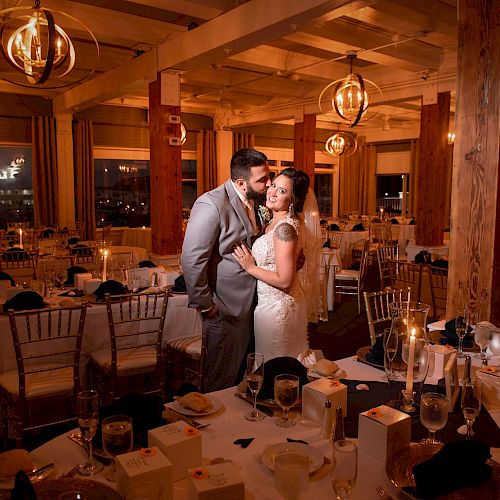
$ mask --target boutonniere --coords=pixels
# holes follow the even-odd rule
[[[269,209],[265,206],[263,205],[259,205],[257,211],[258,211],[258,215],[261,223],[263,225],[268,224],[271,219],[271,213]]]

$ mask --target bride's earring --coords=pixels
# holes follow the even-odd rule
[[[288,210],[288,215],[291,219],[294,215],[294,210],[293,203],[290,203]]]

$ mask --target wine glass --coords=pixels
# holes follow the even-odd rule
[[[356,442],[349,440],[338,440],[333,443],[332,462],[332,468],[331,477],[333,489],[336,496],[337,500],[344,500],[349,498],[352,489],[356,481],[357,473],[357,458],[358,452]]]
[[[422,394],[420,405],[420,418],[422,425],[427,428],[429,432],[429,436],[419,441],[424,444],[428,444],[439,445],[443,443],[435,438],[436,431],[444,428],[448,420],[449,402],[448,398],[442,394],[432,392],[429,392]]]
[[[492,332],[489,328],[485,328],[480,326],[476,324],[474,336],[474,340],[476,344],[480,347],[481,355],[482,366],[488,366],[488,357],[486,353],[486,350],[490,343],[492,339]]]
[[[96,433],[99,421],[98,417],[99,409],[99,400],[97,391],[91,390],[79,392],[77,396],[77,408],[78,422],[82,436],[86,442],[87,452],[87,463],[78,466],[78,471],[81,475],[88,476],[93,476],[102,470],[102,465],[94,464],[92,454],[92,440]]]
[[[248,413],[244,415],[245,419],[252,421],[260,421],[264,419],[264,415],[256,409],[256,405],[257,395],[263,383],[264,373],[264,358],[263,354],[257,353],[250,353],[247,357],[247,368],[246,372],[247,384],[248,389],[251,391],[253,399],[253,409]]]
[[[104,476],[111,482],[115,482],[116,478],[116,465],[115,456],[127,453],[131,451],[133,442],[133,437],[132,420],[129,416],[123,415],[115,415],[107,418],[102,421],[102,438],[103,448],[105,452],[113,461],[113,465]]]
[[[476,377],[475,379],[464,382],[462,389],[461,404],[462,411],[467,425],[467,439],[470,439],[474,434],[472,429],[474,421],[479,413],[481,406],[481,381]]]
[[[276,425],[283,427],[290,427],[296,424],[295,420],[290,418],[288,414],[290,408],[295,404],[298,399],[299,391],[299,380],[297,376],[289,374],[280,374],[275,377],[274,384],[274,398],[276,402],[281,408],[283,411],[283,415],[275,420]]]
[[[455,321],[455,329],[459,340],[458,351],[457,356],[462,359],[465,355],[463,351],[463,340],[466,334],[468,327],[468,321],[466,311],[465,309],[459,309],[456,316]]]
[[[308,487],[309,481],[309,466],[310,464],[309,457],[305,454],[293,451],[286,451],[275,455],[274,468],[275,484],[276,488],[282,497],[287,500],[298,500],[304,494]]]

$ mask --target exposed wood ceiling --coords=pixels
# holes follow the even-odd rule
[[[377,116],[369,126],[403,128],[418,125],[421,95],[431,97],[437,91],[454,90],[457,46],[457,11],[456,0],[256,0],[72,0],[42,0],[42,7],[59,10],[78,19],[92,31],[99,42],[100,56],[96,69],[89,80],[76,86],[57,90],[25,89],[0,80],[0,92],[36,93],[54,97],[55,109],[60,112],[81,110],[101,102],[146,106],[148,82],[156,77],[157,71],[173,69],[181,72],[182,111],[224,115],[226,125],[237,126],[261,122],[290,120],[300,112],[319,113],[318,96],[327,83],[347,75],[349,68],[345,55],[349,51],[356,51],[355,70],[381,87],[384,98]],[[75,41],[77,64],[69,78],[79,78],[92,67],[93,49],[89,36],[76,22],[55,18]],[[3,59],[0,63],[0,77],[12,78],[14,71]],[[32,4],[24,0],[0,0],[1,8]],[[318,120],[328,123],[333,118],[322,116]]]

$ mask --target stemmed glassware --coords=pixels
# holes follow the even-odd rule
[[[448,398],[442,394],[431,392],[422,394],[420,404],[420,419],[423,426],[427,428],[429,432],[429,436],[421,440],[420,443],[427,444],[438,445],[443,443],[435,438],[436,431],[444,428],[448,420],[449,402]]]
[[[78,422],[82,436],[86,442],[87,452],[87,463],[78,466],[78,471],[81,475],[92,476],[96,474],[102,470],[102,465],[93,463],[92,450],[92,440],[96,433],[99,422],[98,414],[99,412],[99,399],[97,391],[91,390],[79,392],[77,396],[77,408]]]
[[[474,434],[472,428],[476,418],[479,413],[481,406],[481,381],[476,377],[475,379],[464,382],[462,389],[461,403],[461,407],[467,426],[467,439],[470,439]]]
[[[287,451],[282,453],[277,454],[274,461],[274,466],[275,484],[276,488],[282,497],[287,500],[298,500],[307,490],[309,482],[309,469],[310,463],[308,455],[298,452]]]
[[[247,365],[246,376],[248,389],[251,391],[253,399],[253,409],[248,413],[244,415],[245,419],[252,421],[259,421],[265,418],[263,414],[256,409],[257,395],[261,388],[263,383],[264,373],[264,358],[263,354],[257,353],[250,353],[247,357]]]
[[[102,421],[102,438],[103,448],[105,452],[113,461],[113,465],[104,476],[111,482],[115,482],[116,478],[116,466],[115,457],[119,455],[130,452],[133,444],[133,436],[132,419],[125,415],[115,415],[107,418]]]
[[[348,499],[356,481],[357,473],[357,463],[358,451],[356,443],[350,440],[338,440],[333,443],[332,464],[332,468],[331,477],[333,489],[336,496],[337,500],[343,500]]]
[[[276,425],[283,427],[290,427],[296,424],[295,420],[290,418],[288,413],[290,408],[297,402],[299,393],[299,380],[297,376],[289,374],[280,374],[275,377],[274,384],[274,398],[277,404],[280,406],[283,411],[283,415],[275,420]]]
[[[455,320],[455,329],[459,340],[458,351],[457,356],[462,359],[465,355],[463,351],[463,340],[466,334],[468,327],[468,319],[467,315],[466,310],[461,308],[457,312]]]
[[[483,328],[476,324],[474,339],[475,343],[479,346],[481,352],[481,356],[482,366],[488,366],[488,357],[486,353],[486,350],[489,345],[491,341],[493,336],[492,331],[488,328]]]

